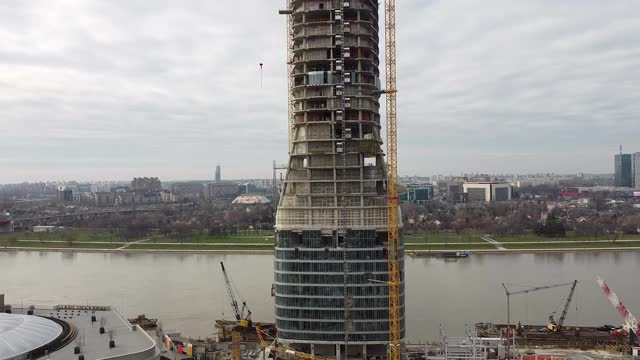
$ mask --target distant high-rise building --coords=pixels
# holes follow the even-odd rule
[[[57,191],[57,200],[60,201],[69,202],[73,201],[73,193],[72,189],[68,188],[65,186],[60,186]]]
[[[215,181],[216,183],[220,183],[221,181],[221,167],[219,163],[216,167],[215,172]]]
[[[388,302],[386,171],[381,136],[379,101],[380,95],[378,29],[378,1],[361,0],[339,1],[291,0],[289,4],[292,51],[291,91],[293,124],[288,165],[276,214],[275,284],[276,324],[279,338],[304,351],[339,358],[346,358],[345,346],[350,356],[384,356],[389,339]],[[402,281],[400,287],[401,337],[405,336],[403,242],[399,241],[398,259]]]
[[[139,178],[134,178],[131,183],[131,188],[133,192],[141,193],[150,192],[159,192],[161,189],[161,184],[160,180],[156,177],[143,177]]]
[[[633,182],[633,187],[636,189],[640,189],[640,152],[637,152],[632,155]]]
[[[634,187],[634,172],[633,167],[634,163],[632,154],[624,154],[616,154],[614,158],[615,168],[615,172],[614,185],[617,187]]]

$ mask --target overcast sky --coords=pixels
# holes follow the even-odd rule
[[[212,178],[216,163],[222,164],[223,178],[269,177],[273,159],[283,162],[287,159],[286,130],[285,19],[276,13],[284,1],[258,0],[231,1],[99,0],[1,0],[0,5],[0,183],[42,180],[71,180],[129,179],[135,176],[159,176],[162,180]],[[626,151],[640,151],[640,1],[630,0],[484,0],[397,0],[399,149],[400,175],[458,174],[462,172],[613,172],[613,155],[622,143]],[[263,84],[261,88],[259,62],[264,63]]]

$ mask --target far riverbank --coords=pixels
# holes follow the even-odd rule
[[[155,233],[135,239],[126,239],[113,232],[108,232],[101,229],[67,229],[48,233],[20,232],[0,235],[0,250],[22,250],[104,252],[133,252],[236,253],[271,253],[276,245],[272,231],[251,231],[221,236],[212,236],[205,234],[196,234],[184,237],[168,236]],[[426,232],[422,233],[409,233],[404,236],[404,245],[406,253],[424,255],[430,252],[453,251],[468,251],[478,253],[517,253],[540,252],[601,251],[640,251],[640,235],[617,235],[613,238],[600,237],[590,238],[577,236],[571,233],[561,238],[542,237],[530,234],[496,236],[487,234],[438,232]]]

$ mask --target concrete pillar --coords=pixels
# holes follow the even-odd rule
[[[363,360],[367,360],[367,346],[368,345],[364,344],[362,346],[362,358]]]
[[[340,349],[341,345],[340,344],[336,344],[336,360],[340,360],[341,358],[341,353]]]
[[[315,344],[311,344],[310,347],[310,353],[313,357],[315,354]]]

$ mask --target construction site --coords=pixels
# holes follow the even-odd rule
[[[275,272],[272,295],[275,299],[275,324],[254,324],[245,301],[238,302],[226,273],[225,278],[237,321],[222,326],[224,339],[232,341],[232,360],[255,356],[312,359],[414,359],[567,358],[547,349],[598,349],[620,354],[636,354],[638,322],[626,310],[622,311],[604,282],[600,284],[625,320],[624,327],[577,327],[564,324],[578,281],[512,290],[503,284],[507,300],[507,324],[480,323],[460,337],[447,337],[442,329],[440,341],[429,344],[407,344],[405,330],[404,250],[398,202],[396,82],[395,0],[386,0],[381,11],[378,2],[366,0],[289,0],[279,13],[287,18],[287,38],[289,159],[285,165],[274,165],[274,185],[276,169],[285,170],[276,217],[274,262]],[[569,287],[560,313],[552,312],[546,325],[510,324],[510,297],[557,287]],[[383,14],[385,80],[380,80],[379,14]],[[384,141],[379,110],[381,98],[386,102]],[[249,344],[258,342],[262,348],[257,354]]]
[[[597,358],[639,356],[637,335],[640,324],[604,281],[598,277],[598,284],[620,316],[622,326],[572,326],[565,323],[579,280],[516,289],[510,284],[502,284],[506,298],[506,324],[479,323],[459,336],[448,337],[440,324],[440,339],[421,344],[411,344],[406,341],[404,250],[398,192],[398,158],[396,90],[396,0],[375,1],[367,0],[288,0],[280,12],[287,24],[288,114],[288,162],[283,165],[274,165],[274,185],[276,168],[285,170],[277,211],[275,227],[274,280],[271,291],[275,304],[275,323],[253,320],[250,304],[240,295],[242,284],[235,284],[222,261],[220,267],[234,319],[216,320],[212,327],[217,333],[214,339],[197,340],[166,332],[153,321],[142,316],[128,322],[113,314],[113,321],[124,324],[142,355],[136,358],[124,353],[122,359],[227,359],[231,360],[280,358],[314,360],[380,359],[463,360],[502,359],[545,360],[574,358],[570,351],[604,351]],[[511,319],[511,297],[554,288],[569,289],[560,307],[549,314],[546,324],[525,324]],[[79,316],[90,317],[89,310],[73,305]],[[384,123],[380,112],[380,102],[385,101]],[[36,345],[39,355],[50,342]],[[139,333],[144,328],[161,340]],[[384,80],[379,67],[383,56],[384,60]],[[468,253],[458,252],[456,257],[468,257]],[[84,322],[92,326],[96,316]],[[384,35],[384,49],[378,46]],[[422,324],[435,328],[439,324]]]
[[[598,279],[597,284],[620,317],[622,325],[576,326],[565,323],[579,281],[537,286],[514,290],[503,283],[507,300],[506,313],[507,323],[478,323],[470,328],[466,327],[462,334],[447,335],[444,324],[439,324],[439,337],[422,343],[403,341],[400,349],[401,359],[428,359],[435,360],[458,359],[462,360],[507,359],[547,360],[576,358],[603,359],[610,358],[629,359],[637,357],[640,349],[636,335],[640,328],[637,320],[602,279]],[[193,354],[201,354],[203,359],[262,359],[275,358],[319,360],[340,359],[335,356],[313,354],[300,349],[296,344],[279,336],[279,329],[274,322],[258,322],[253,320],[250,305],[241,295],[222,263],[220,263],[229,301],[235,320],[216,320],[215,325],[217,333],[214,339],[196,340],[175,334],[165,335],[167,349],[183,355],[187,345],[194,347]],[[569,292],[561,298],[560,306],[549,313],[547,324],[520,322],[510,323],[510,304],[512,296],[523,295],[555,288],[563,288]],[[348,357],[343,353],[341,359],[386,359],[388,354],[350,353]],[[137,322],[141,317],[129,321]]]
[[[506,358],[548,359],[569,357],[544,350],[561,348],[598,349],[630,354],[636,341],[637,321],[626,311],[624,328],[593,328],[569,326],[564,323],[578,281],[511,290],[503,283],[507,301],[507,324],[480,323],[460,337],[446,337],[442,328],[440,341],[429,344],[407,344],[405,330],[404,250],[398,200],[398,158],[396,92],[396,6],[394,0],[385,0],[381,12],[377,0],[289,0],[280,12],[287,22],[288,118],[289,155],[287,164],[273,165],[275,185],[277,168],[285,171],[276,215],[273,296],[275,300],[275,324],[253,322],[247,303],[239,298],[222,264],[230,301],[236,317],[235,321],[217,323],[220,340],[231,342],[231,360],[247,358],[352,359],[475,359]],[[554,311],[545,326],[510,324],[510,296],[557,287],[570,287],[559,316]],[[379,23],[383,23],[385,79],[380,79]],[[386,102],[384,135],[379,109],[381,98]]]

